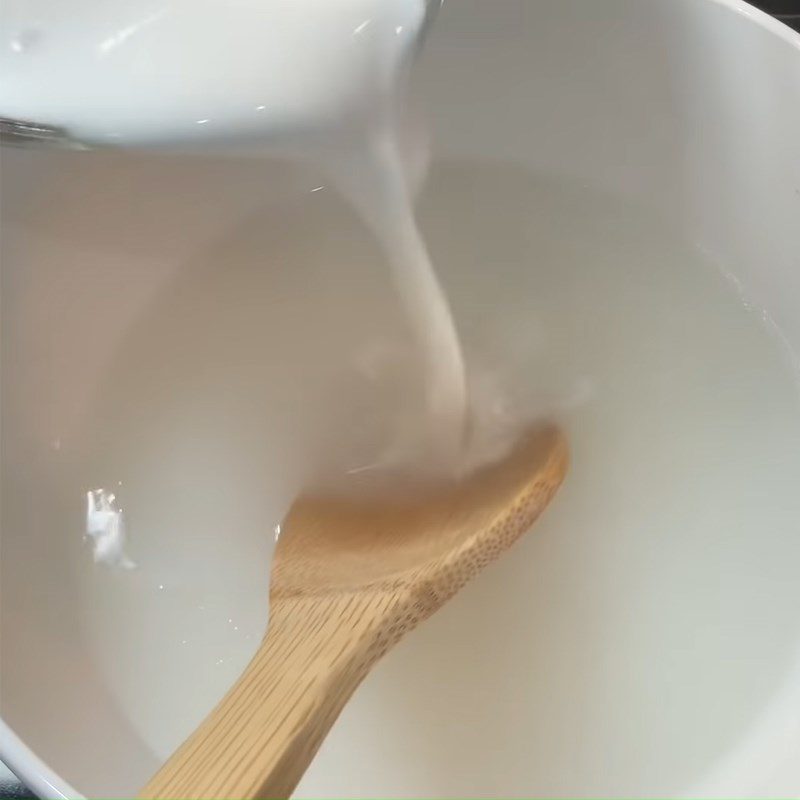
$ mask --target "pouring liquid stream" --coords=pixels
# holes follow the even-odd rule
[[[406,318],[421,362],[425,410],[424,427],[416,433],[423,441],[406,443],[413,450],[417,444],[417,456],[423,455],[434,472],[452,473],[457,467],[465,442],[468,406],[465,362],[456,327],[450,307],[415,219],[409,182],[393,132],[390,128],[381,133],[373,134],[345,160],[346,172],[339,163],[330,165],[337,185],[372,231],[386,254],[393,286]]]

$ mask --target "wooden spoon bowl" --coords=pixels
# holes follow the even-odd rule
[[[406,633],[439,608],[470,579],[528,529],[551,500],[567,471],[568,453],[563,435],[552,426],[531,431],[508,457],[461,482],[413,500],[359,502],[328,497],[302,497],[294,503],[282,527],[273,563],[270,590],[271,611],[267,635],[244,673],[220,703],[142,790],[141,798],[283,798],[293,791],[342,708],[374,663]]]

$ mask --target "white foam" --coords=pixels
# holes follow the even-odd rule
[[[126,542],[126,526],[122,509],[118,507],[116,495],[101,488],[86,492],[86,535],[92,540],[94,560],[110,566],[125,569],[133,569],[136,565],[125,552]]]

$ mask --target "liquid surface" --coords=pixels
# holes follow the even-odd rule
[[[525,172],[518,164],[435,163],[420,203],[420,221],[463,335],[473,397],[483,397],[498,421],[552,411],[567,431],[574,456],[570,477],[537,529],[383,661],[348,706],[299,789],[299,796],[509,796],[688,792],[749,731],[794,660],[800,427],[795,371],[782,346],[714,263],[633,207]],[[61,774],[94,777],[77,788],[99,796],[130,795],[198,722],[239,673],[263,631],[272,531],[310,463],[352,470],[373,460],[421,368],[374,235],[317,174],[282,165],[211,162],[52,155],[45,198],[10,210],[2,266],[3,528],[16,536],[4,539],[4,598],[24,603],[32,590],[25,564],[58,575],[60,625],[84,657],[35,719],[42,649],[68,647],[55,633],[46,644],[19,631],[4,677],[3,714],[22,734],[36,729],[40,751],[61,753]],[[139,569],[113,573],[94,566],[89,545],[81,542],[86,485],[112,487],[129,520],[128,550]],[[85,720],[79,747],[41,741],[72,701]],[[493,406],[497,383],[507,388],[503,407]]]

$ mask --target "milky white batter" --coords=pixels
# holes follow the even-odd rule
[[[297,147],[302,137],[330,140],[333,129],[362,129],[420,28],[424,13],[424,0],[98,0],[55,3],[50,0],[7,0],[2,7],[2,31],[7,38],[0,50],[0,114],[68,128],[74,136],[97,144],[154,145],[223,142],[227,148],[234,141]]]

